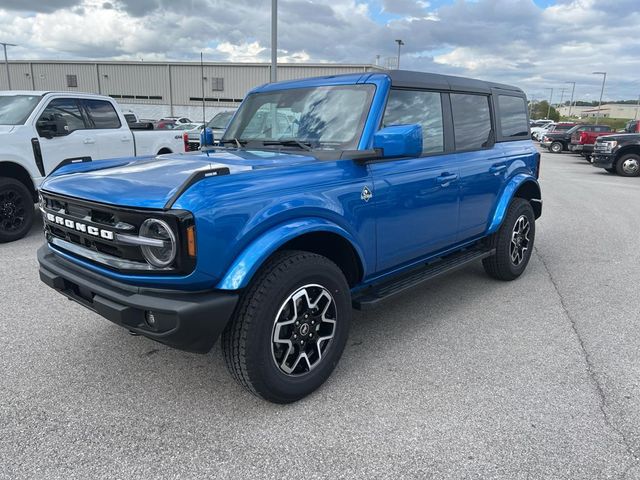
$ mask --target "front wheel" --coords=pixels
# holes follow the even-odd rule
[[[32,225],[34,218],[34,204],[32,195],[24,184],[19,181],[12,178],[0,178],[0,244],[17,240],[25,236],[29,231]]]
[[[631,177],[640,176],[640,155],[636,154],[628,154],[621,157],[616,163],[617,173],[622,176]]]
[[[549,150],[553,153],[561,153],[563,150],[563,144],[560,142],[556,142],[558,141],[554,142],[550,145]]]
[[[499,230],[490,237],[489,246],[496,249],[494,255],[483,260],[483,265],[487,273],[496,279],[508,281],[518,278],[524,271],[530,259],[533,248],[535,236],[535,216],[530,202],[521,198],[514,198],[510,205],[505,218]]]
[[[319,388],[330,375],[340,358],[346,344],[351,318],[351,302],[349,286],[340,268],[325,257],[303,251],[284,251],[273,256],[262,268],[243,295],[232,320],[222,335],[222,347],[227,366],[234,378],[251,392],[275,403],[289,403],[299,400]]]

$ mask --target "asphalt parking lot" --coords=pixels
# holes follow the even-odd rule
[[[544,154],[542,168],[544,215],[537,224],[536,249],[526,274],[516,282],[502,283],[489,279],[478,264],[399,297],[373,312],[356,313],[347,349],[336,371],[324,387],[304,400],[289,406],[271,405],[248,394],[227,375],[218,346],[205,356],[176,351],[124,331],[43,286],[38,280],[35,250],[44,241],[38,224],[25,240],[0,246],[2,289],[0,316],[0,479],[303,478],[444,478],[561,479],[640,478],[640,251],[638,237],[640,230],[640,178],[622,178],[591,167],[579,156]]]

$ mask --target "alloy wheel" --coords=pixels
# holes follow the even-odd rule
[[[529,221],[525,215],[521,215],[516,221],[513,228],[510,247],[510,258],[514,266],[519,266],[522,262],[529,247],[530,241],[529,237],[530,229],[530,225]]]
[[[11,233],[19,230],[25,222],[26,212],[24,199],[20,193],[13,188],[10,187],[0,191],[0,227],[4,232]]]
[[[274,322],[272,333],[272,356],[275,363],[280,370],[287,375],[296,376],[307,374],[319,364],[330,345],[336,331],[337,311],[334,299],[330,292],[320,285],[312,284],[303,286],[287,297],[280,308]]]

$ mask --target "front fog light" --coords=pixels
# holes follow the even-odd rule
[[[156,267],[163,268],[168,266],[174,261],[176,254],[176,241],[174,233],[167,223],[159,219],[151,218],[144,221],[140,229],[139,236],[163,241],[163,246],[155,246],[145,245],[141,246],[142,253],[147,262]]]

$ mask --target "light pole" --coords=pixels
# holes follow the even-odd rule
[[[272,0],[271,19],[271,69],[270,76],[271,82],[277,82],[277,0]]]
[[[397,64],[397,69],[400,69],[400,62],[401,46],[405,45],[405,43],[400,39],[396,39],[395,41],[398,45]]]
[[[8,89],[10,90],[12,89],[11,84],[9,68],[7,54],[7,46],[16,46],[18,45],[8,43],[0,42],[0,43],[3,47],[4,51],[4,56],[6,69],[8,85]]]
[[[594,72],[591,74],[603,75],[603,79],[602,84],[600,97],[598,107],[596,119],[596,125],[600,124],[599,123],[599,120],[601,108],[603,94],[605,86],[606,79],[607,73],[605,72]]]
[[[573,100],[574,100],[574,95],[576,82],[566,82],[564,83],[571,84],[572,84],[572,90],[569,108],[569,112],[568,116],[571,117]]]
[[[547,87],[544,89],[549,90],[550,90],[550,95],[548,105],[548,110],[546,118],[549,119],[550,112],[552,99],[553,95],[553,91],[554,89],[550,87]]]

